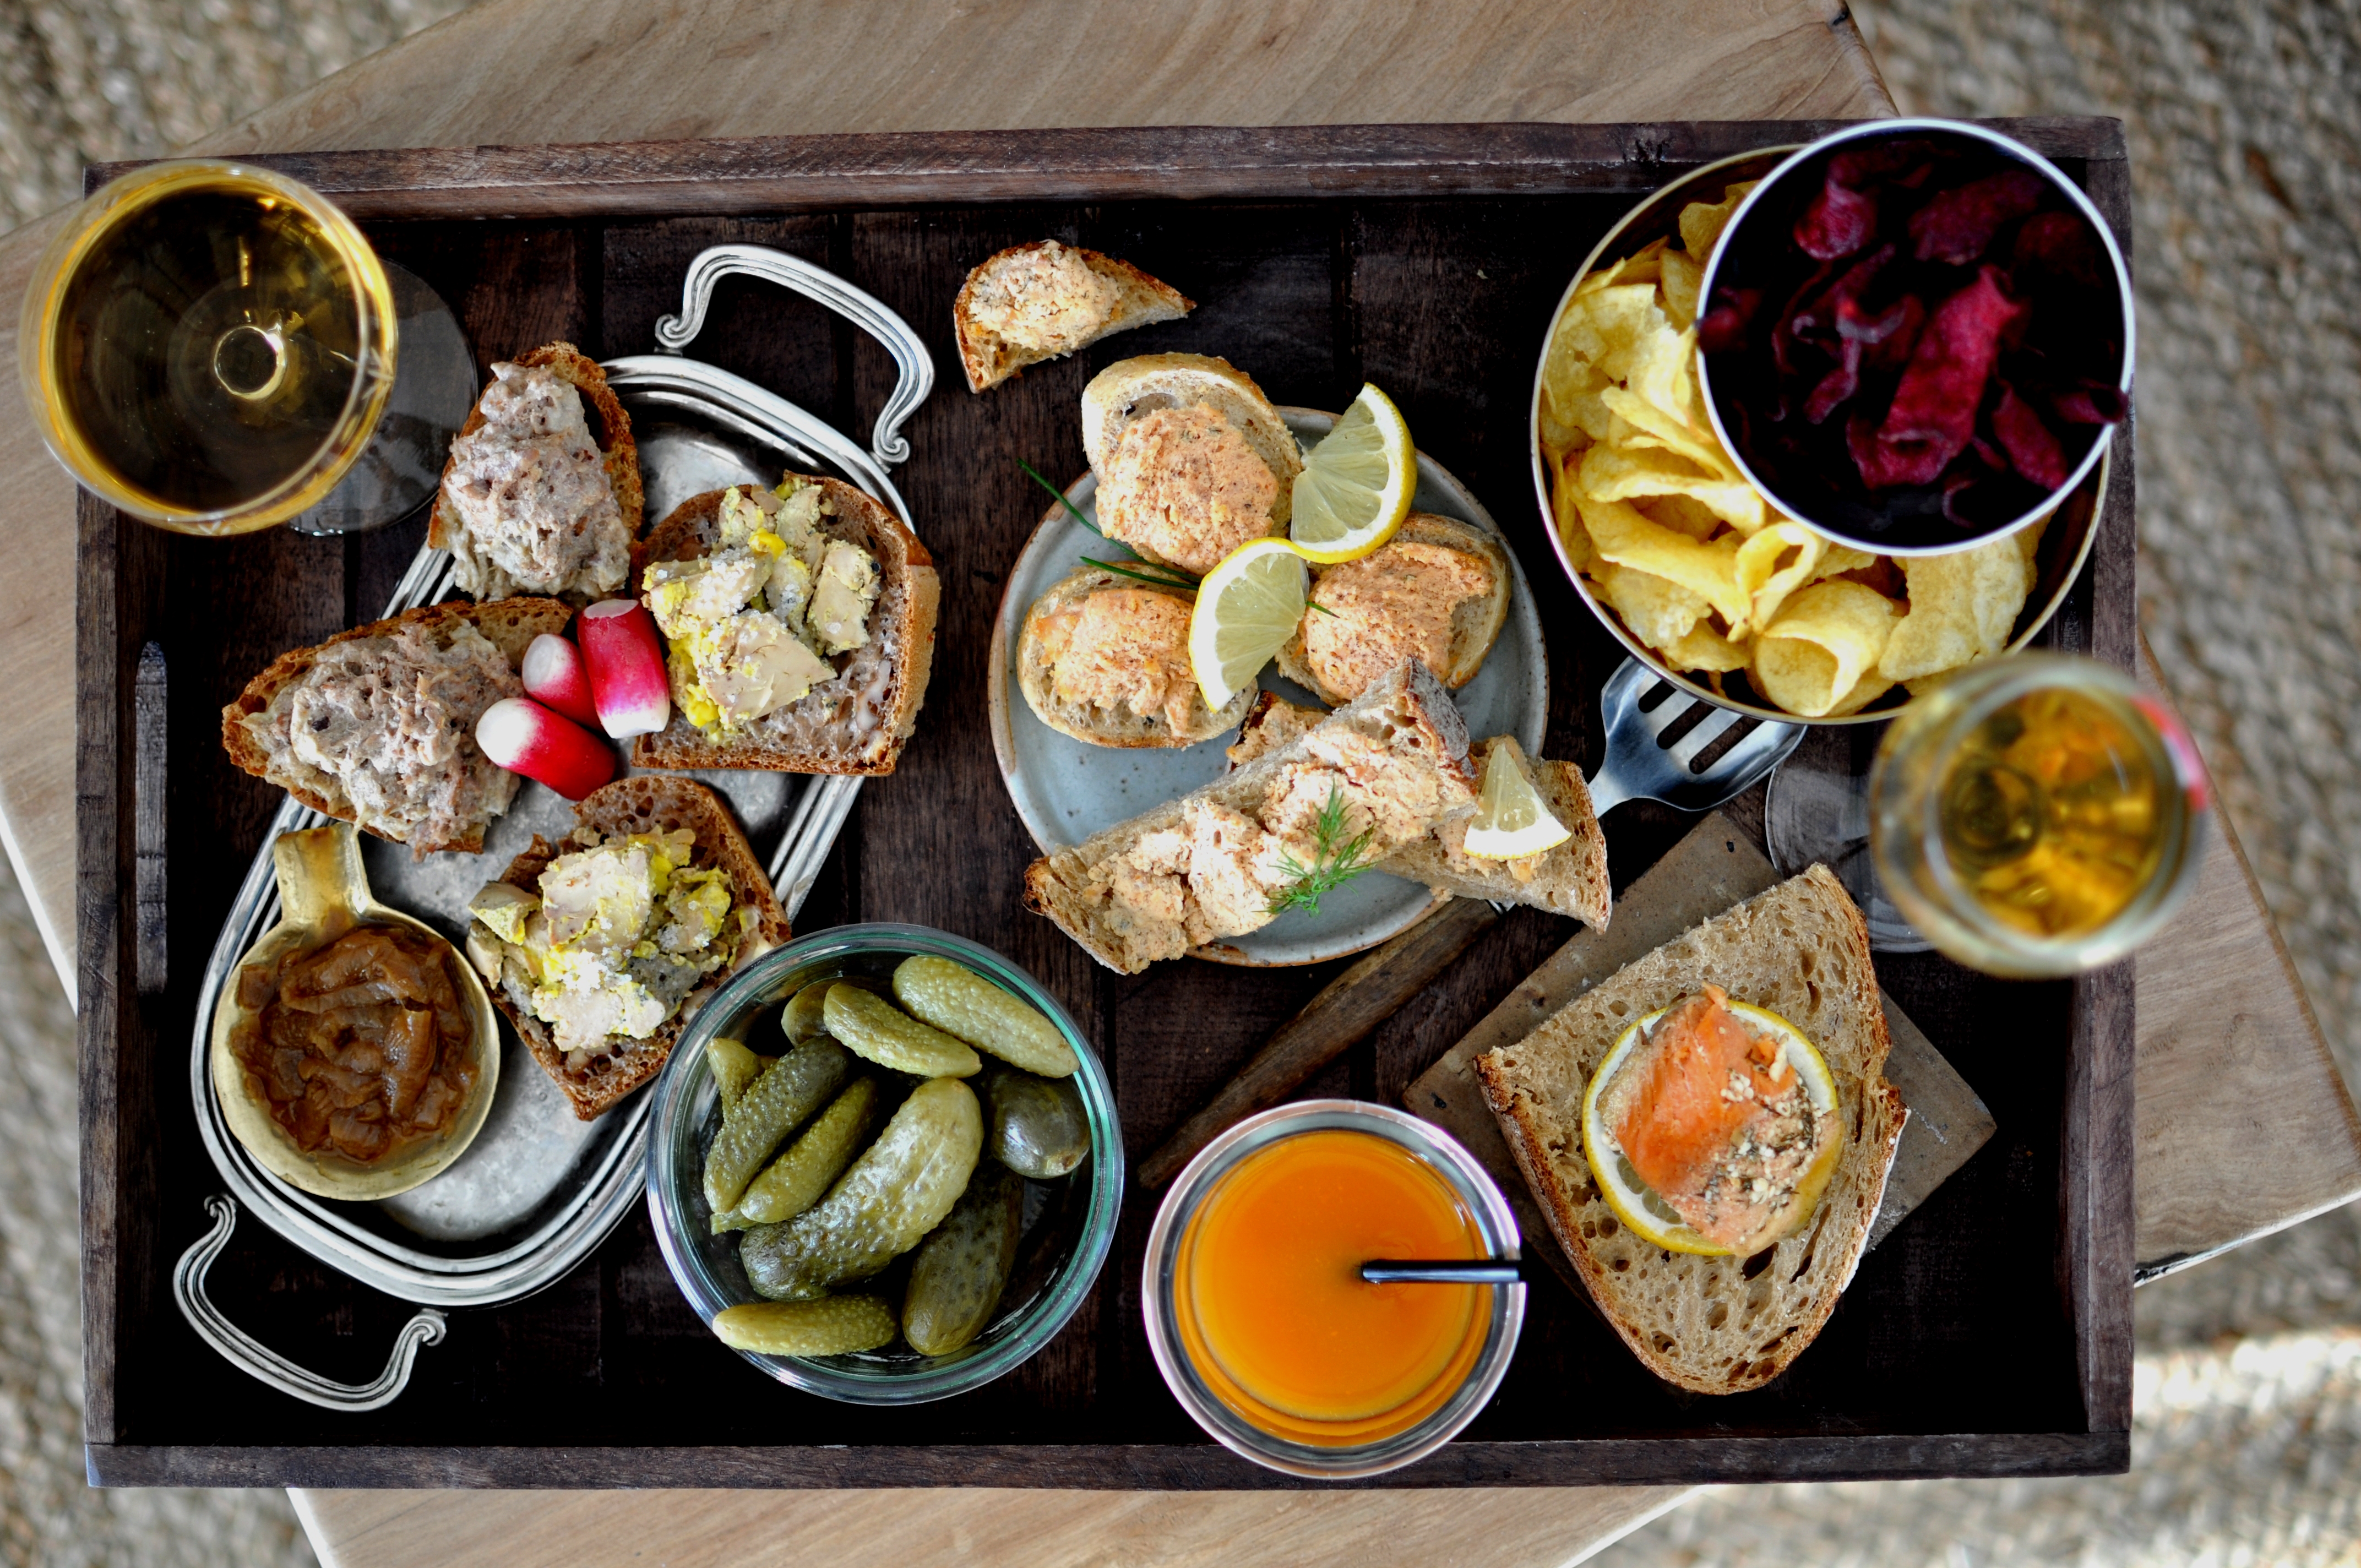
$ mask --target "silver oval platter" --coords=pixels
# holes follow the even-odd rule
[[[989,716],[998,766],[1018,815],[1043,853],[1061,849],[1220,777],[1235,731],[1193,746],[1163,750],[1089,746],[1052,729],[1035,716],[1016,688],[1013,662],[1024,615],[1034,600],[1093,555],[1108,558],[1109,543],[1060,506],[1054,505],[1009,570],[989,652]],[[1317,916],[1291,912],[1256,932],[1197,950],[1196,956],[1228,963],[1271,966],[1316,963],[1363,950],[1406,930],[1438,902],[1428,887],[1374,872],[1324,895]],[[1548,707],[1547,660],[1540,620],[1529,585],[1510,547],[1511,602],[1505,626],[1477,677],[1455,694],[1472,738],[1512,733],[1529,755],[1540,756]],[[1457,479],[1422,452],[1413,509],[1465,521],[1508,542],[1496,521]],[[1334,423],[1331,413],[1290,407],[1279,411],[1301,445],[1316,443]],[[1261,685],[1300,706],[1322,706],[1311,695],[1267,668]],[[1087,475],[1066,492],[1074,506],[1095,521],[1095,478]]]

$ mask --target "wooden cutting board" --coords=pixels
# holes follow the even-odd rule
[[[1563,1006],[1629,963],[1783,879],[1745,832],[1717,812],[1708,817],[1619,897],[1608,929],[1583,929],[1549,958],[1403,1092],[1404,1107],[1455,1135],[1500,1183],[1528,1242],[1580,1295],[1583,1288],[1511,1157],[1472,1069],[1477,1056],[1523,1038]],[[1883,1000],[1892,1044],[1884,1075],[1903,1095],[1909,1113],[1867,1245],[1872,1248],[1992,1136],[1996,1124],[1983,1102],[1887,995]]]

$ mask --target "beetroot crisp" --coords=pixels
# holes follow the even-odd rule
[[[2120,387],[2125,333],[2114,273],[2091,222],[2042,176],[1978,138],[1938,131],[1850,141],[1782,179],[1729,237],[1698,330],[1718,410],[1749,465],[1801,515],[1875,546],[1954,543],[2012,521],[2065,482],[2103,430],[2128,412]]]

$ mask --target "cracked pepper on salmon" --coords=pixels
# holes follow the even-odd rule
[[[1601,1097],[1606,1122],[1633,1170],[1692,1228],[1715,1244],[1743,1255],[1761,1250],[1827,1138],[1836,1134],[1834,1114],[1815,1110],[1808,1090],[1775,1036],[1756,1032],[1729,1008],[1727,992],[1711,985],[1676,1003],[1656,1022]]]
[[[1052,692],[1059,702],[1144,717],[1159,716],[1176,731],[1188,728],[1199,694],[1188,652],[1192,601],[1175,595],[1145,588],[1110,588],[1092,593],[1078,604],[1040,618],[1036,630],[1043,660],[1050,667]]]
[[[1478,555],[1436,544],[1397,540],[1361,559],[1328,569],[1319,579],[1314,599],[1322,609],[1307,610],[1302,627],[1305,662],[1334,699],[1349,700],[1405,659],[1416,658],[1439,674],[1450,669],[1454,613],[1465,601],[1488,598],[1494,590],[1494,567]]]
[[[1279,480],[1235,426],[1209,404],[1154,411],[1125,428],[1109,460],[1099,493],[1099,524],[1107,536],[1130,544],[1143,555],[1202,576],[1246,542],[1275,532],[1271,514],[1279,495]]]

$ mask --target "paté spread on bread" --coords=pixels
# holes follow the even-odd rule
[[[1084,252],[1050,240],[1000,254],[976,271],[968,304],[974,323],[1003,340],[1047,357],[1068,354],[1092,341],[1113,317],[1120,296],[1115,281],[1093,269]]]
[[[621,587],[630,566],[631,529],[588,423],[580,391],[548,367],[500,363],[478,406],[482,423],[453,439],[442,497],[461,525],[450,542],[459,587],[479,597],[497,593],[573,594],[593,598]]]
[[[859,544],[822,533],[818,521],[834,510],[820,488],[790,475],[775,491],[732,487],[720,499],[719,543],[708,554],[692,559],[651,562],[642,576],[642,598],[671,647],[673,696],[690,722],[711,736],[734,737],[754,720],[798,701],[838,673],[829,659],[862,647],[871,640],[866,622],[884,585],[878,560]]]
[[[569,1067],[579,1068],[611,1040],[643,1039],[664,1024],[708,976],[730,962],[755,918],[754,910],[733,908],[731,880],[724,870],[694,868],[695,834],[680,828],[616,837],[552,860],[537,879],[537,896],[503,881],[488,883],[471,902],[467,955],[489,985],[501,989],[511,1002],[550,1026],[551,1040]]]
[[[1142,554],[1201,576],[1246,542],[1275,532],[1272,513],[1279,492],[1278,478],[1231,421],[1208,403],[1155,410],[1129,423],[1118,437],[1099,489],[1099,524],[1108,536],[1132,545]]]
[[[1406,658],[1417,658],[1437,672],[1450,671],[1455,612],[1465,600],[1489,597],[1497,581],[1493,566],[1479,556],[1438,544],[1396,540],[1359,560],[1330,568],[1318,578],[1317,609],[1307,612],[1302,626],[1305,661],[1330,695],[1347,700]]]
[[[1200,697],[1188,652],[1192,602],[1177,595],[1144,588],[1106,588],[1092,593],[1076,605],[1040,617],[1038,629],[1042,653],[1050,669],[1051,688],[1059,702],[1140,716],[1160,715],[1176,732],[1189,727]]]
[[[266,707],[239,719],[258,741],[273,776],[324,775],[349,801],[355,824],[414,848],[415,853],[462,840],[468,829],[506,810],[517,789],[517,776],[490,762],[473,740],[476,722],[495,701],[522,695],[522,683],[504,653],[471,624],[462,621],[447,628],[447,641],[438,643],[433,626],[417,622],[395,625],[389,634],[354,638],[324,645],[302,675],[277,692]]]

